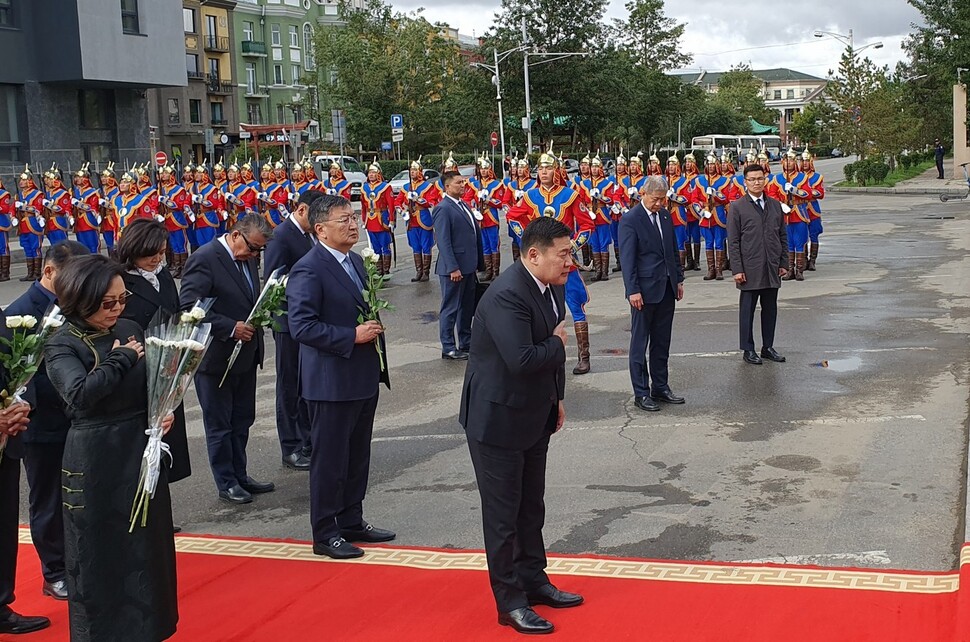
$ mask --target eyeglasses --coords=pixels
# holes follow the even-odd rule
[[[353,215],[336,219],[332,219],[325,222],[333,223],[337,224],[341,226],[350,226],[352,222],[354,225],[358,224],[361,219],[360,215],[354,213]]]
[[[746,183],[747,182],[763,182],[767,180],[767,177],[761,176],[763,177],[751,177],[745,178]]]
[[[244,240],[250,252],[258,254],[265,250],[265,246],[256,246],[252,245],[244,233],[240,231],[239,234]]]
[[[107,311],[112,311],[118,306],[125,306],[127,299],[132,293],[126,290],[125,292],[116,299],[102,300],[101,307]]]

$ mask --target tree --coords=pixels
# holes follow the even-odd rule
[[[859,60],[857,54],[851,47],[847,47],[841,58],[838,71],[829,73],[831,78],[826,87],[826,95],[835,103],[836,111],[833,121],[833,134],[836,145],[848,153],[864,156],[867,151],[866,141],[869,122],[862,103],[875,91],[886,76],[886,70],[877,68],[869,58]]]
[[[669,69],[683,67],[691,62],[693,56],[680,50],[680,41],[683,35],[686,23],[678,23],[664,13],[664,0],[630,0],[624,5],[629,13],[626,20],[613,19],[613,38],[621,49],[625,49],[637,64],[654,69]]]
[[[792,123],[787,130],[799,140],[800,144],[805,145],[818,142],[822,133],[829,124],[834,115],[832,108],[826,102],[821,101],[811,103],[803,109],[800,113],[796,114]]]
[[[715,104],[735,110],[746,120],[752,119],[764,124],[774,122],[777,118],[777,113],[765,106],[763,89],[764,83],[755,76],[748,65],[741,64],[724,73],[718,81],[717,92],[713,95],[712,100]],[[725,133],[747,133],[750,129],[750,123],[746,122],[741,130],[729,130]]]

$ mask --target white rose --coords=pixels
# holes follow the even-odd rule
[[[284,275],[283,275],[279,281],[279,285],[285,289],[286,286],[288,282],[288,274]]]
[[[37,319],[32,316],[28,315],[22,317],[23,326],[28,329],[31,329],[37,325]]]
[[[23,317],[17,315],[13,315],[6,318],[6,327],[10,329],[15,329],[21,327],[23,323]]]
[[[361,250],[361,256],[365,261],[369,261],[373,260],[376,256],[376,254],[372,248],[368,247]]]
[[[190,316],[194,319],[200,321],[204,319],[206,315],[206,311],[202,308],[198,306],[194,306],[189,312]]]

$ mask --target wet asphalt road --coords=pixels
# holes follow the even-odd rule
[[[627,368],[629,320],[620,278],[590,285],[589,321],[594,371],[582,377],[567,375],[565,430],[552,439],[548,467],[546,543],[549,551],[688,560],[754,560],[939,570],[954,568],[964,535],[970,312],[967,283],[970,272],[970,213],[965,204],[942,205],[935,197],[832,196],[825,199],[825,229],[817,271],[782,287],[776,348],[788,357],[788,364],[746,365],[737,350],[737,292],[730,280],[703,282],[703,272],[690,273],[676,314],[670,367],[672,389],[688,398],[685,406],[665,406],[660,413],[643,413],[633,406]],[[400,545],[482,548],[478,495],[464,438],[456,419],[464,364],[442,361],[437,340],[438,287],[436,283],[411,284],[410,254],[399,227],[399,258],[388,297],[398,308],[387,316],[392,391],[381,390],[365,516],[374,524],[398,531]],[[173,486],[176,522],[187,532],[308,540],[308,474],[282,469],[275,431],[273,359],[269,359],[259,378],[258,417],[249,446],[251,475],[276,482],[277,490],[242,508],[219,503],[206,462],[200,411],[193,397],[187,410],[194,476]],[[9,303],[23,286],[15,282],[0,284],[0,302]],[[568,369],[575,363],[575,342],[570,341]],[[509,260],[508,240],[503,240],[505,268]]]

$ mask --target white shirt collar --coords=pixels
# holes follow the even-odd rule
[[[218,241],[221,242],[220,243],[228,253],[231,260],[235,261],[237,260],[234,255],[228,243],[227,239],[229,234],[228,233],[219,237]]]
[[[348,256],[348,253],[343,253],[327,245],[318,239],[317,242],[333,255],[333,256],[341,265]]]
[[[549,286],[541,281],[530,272],[523,264],[523,266],[529,274],[532,279],[534,280],[540,291],[540,294],[544,295],[546,290]]]
[[[445,196],[453,201],[460,206],[461,206],[465,205],[460,200],[448,194],[445,194]],[[462,209],[464,210],[464,206]]]
[[[306,233],[301,226],[296,217],[291,214],[291,215],[286,218],[289,220],[291,220],[296,227],[299,231],[301,235],[305,235]]]

